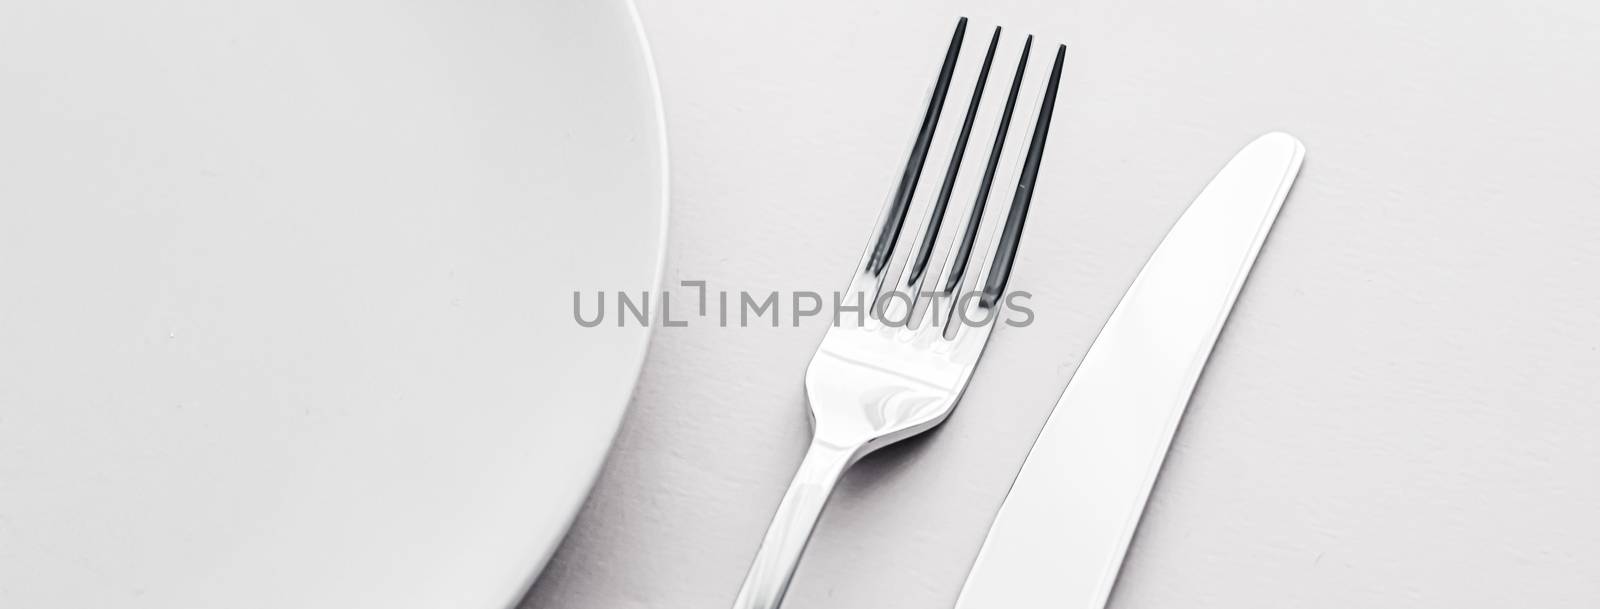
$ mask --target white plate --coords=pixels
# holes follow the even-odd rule
[[[590,486],[622,416],[649,337],[645,327],[580,328],[573,318],[572,290],[649,290],[659,280],[665,208],[664,143],[651,67],[630,5],[621,0],[485,2],[326,0],[120,2],[112,1],[8,0],[0,4],[0,607],[497,608],[513,604],[553,550]]]

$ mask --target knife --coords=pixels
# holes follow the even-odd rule
[[[1139,274],[1088,351],[1043,428],[995,520],[956,603],[956,609],[1100,609],[1105,605],[1171,440],[1207,358],[1302,163],[1305,147],[1290,134],[1273,132],[1257,139],[1236,154],[1183,214]]]

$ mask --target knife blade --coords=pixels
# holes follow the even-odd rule
[[[994,522],[957,601],[956,609],[1100,609],[1105,605],[1172,438],[1203,367],[1301,165],[1305,147],[1287,133],[1269,133],[1248,144],[1217,174],[1179,219],[1136,278],[1090,348],[1039,435]]]

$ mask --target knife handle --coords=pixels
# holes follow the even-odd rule
[[[793,480],[788,488],[768,529],[733,606],[734,609],[777,609],[780,605],[802,554],[829,496],[843,473],[858,454],[860,447],[838,445],[814,437]]]

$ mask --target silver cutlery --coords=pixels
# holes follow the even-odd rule
[[[1101,609],[1106,602],[1176,428],[1214,344],[1301,165],[1305,148],[1290,134],[1271,133],[1248,145],[1214,178],[1177,222],[1132,284],[1084,358],[1035,443],[987,537],[957,603],[957,609]]]
[[[1031,133],[1016,138],[1026,144],[1010,205],[980,243],[978,238],[1007,139],[1027,68],[1032,36],[1026,39],[1005,95],[969,214],[932,287],[932,304],[946,296],[956,299],[943,313],[918,303],[959,173],[978,159],[965,156],[1001,39],[1000,27],[993,30],[945,172],[920,230],[909,234],[911,243],[898,244],[951,87],[968,24],[963,17],[954,32],[901,178],[880,217],[846,294],[872,312],[862,324],[831,326],[809,365],[805,380],[813,430],[813,439],[773,519],[733,606],[737,609],[772,609],[779,606],[828,497],[847,468],[872,451],[935,427],[947,418],[966,388],[998,317],[1038,174],[1061,77],[1065,47],[1058,47]],[[915,251],[899,263],[896,254],[914,246]],[[896,276],[887,292],[884,284],[891,274]]]

